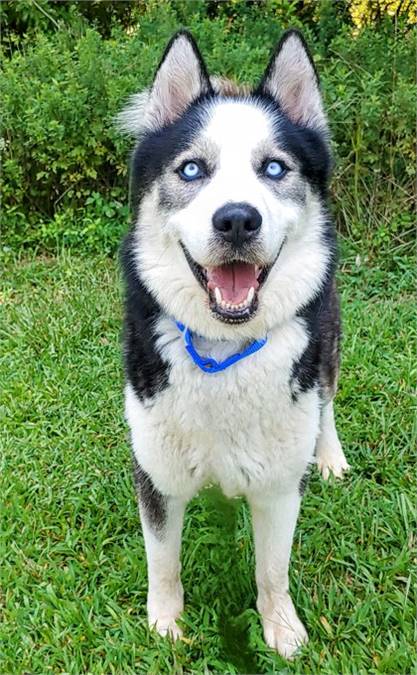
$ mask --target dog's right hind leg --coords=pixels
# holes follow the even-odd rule
[[[162,635],[167,635],[174,639],[181,637],[182,632],[176,621],[183,610],[183,590],[180,578],[180,555],[182,526],[186,502],[177,498],[163,496],[154,486],[149,475],[144,472],[134,457],[134,472],[137,491],[139,508],[146,551],[148,574],[148,590],[147,607],[149,627],[155,629]]]

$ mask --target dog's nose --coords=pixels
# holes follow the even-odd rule
[[[214,229],[220,234],[222,238],[238,247],[252,238],[259,232],[262,221],[262,217],[258,210],[252,206],[246,203],[228,203],[215,212],[212,220]]]

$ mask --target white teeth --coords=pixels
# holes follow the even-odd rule
[[[255,295],[255,291],[254,287],[251,287],[248,292],[246,299],[242,302],[236,304],[229,302],[225,301],[222,297],[220,289],[216,286],[214,289],[214,294],[217,305],[221,307],[222,309],[232,311],[237,311],[242,310],[250,306],[253,300]]]

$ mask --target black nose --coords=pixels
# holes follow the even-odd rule
[[[228,203],[217,210],[213,216],[213,227],[221,236],[225,240],[232,243],[238,247],[252,238],[254,238],[259,231],[262,223],[262,218],[257,209],[246,203]]]

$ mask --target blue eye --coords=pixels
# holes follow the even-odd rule
[[[271,160],[266,164],[265,169],[265,173],[268,177],[273,179],[280,178],[284,176],[286,172],[286,167],[282,164],[276,160]]]
[[[190,161],[182,165],[182,166],[179,170],[179,174],[181,178],[187,181],[191,181],[200,178],[204,176],[204,173],[196,162]]]

